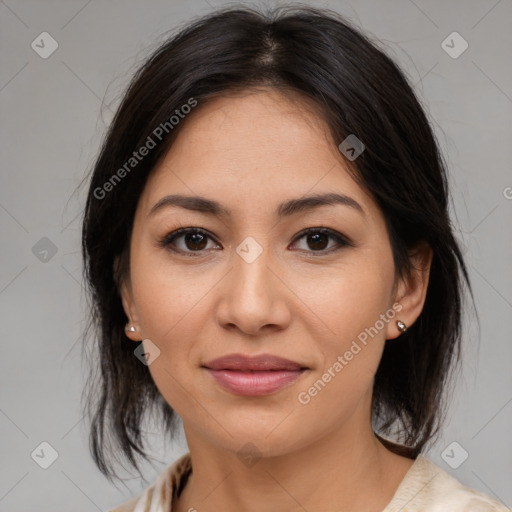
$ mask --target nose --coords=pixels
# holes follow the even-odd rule
[[[277,265],[272,263],[268,248],[264,249],[255,260],[246,259],[235,252],[233,256],[233,266],[222,282],[220,289],[220,299],[217,309],[217,320],[223,328],[231,330],[238,330],[244,334],[253,336],[269,334],[270,332],[284,329],[289,325],[291,316],[289,300],[293,295],[286,285]]]

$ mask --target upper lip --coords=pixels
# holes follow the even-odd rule
[[[241,354],[230,354],[225,356],[218,358],[203,364],[203,367],[214,370],[227,370],[250,371],[271,371],[282,370],[295,371],[307,368],[296,362],[277,356],[265,354],[254,356],[249,356]]]

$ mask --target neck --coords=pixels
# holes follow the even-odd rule
[[[342,427],[327,433],[316,442],[281,455],[263,457],[252,465],[242,463],[235,452],[223,449],[210,443],[185,427],[192,463],[193,471],[186,486],[175,507],[178,512],[183,512],[196,509],[205,512],[223,510],[270,511],[338,510],[343,502],[343,510],[353,512],[383,509],[389,502],[413,461],[392,453],[377,440],[369,422],[363,430],[360,420],[354,418]]]

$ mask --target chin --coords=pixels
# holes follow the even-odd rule
[[[268,457],[274,457],[287,454],[310,444],[319,433],[312,432],[297,420],[290,417],[286,418],[287,413],[282,410],[280,414],[263,417],[254,414],[238,415],[234,414],[231,418],[226,415],[218,416],[223,418],[222,427],[216,424],[213,430],[205,430],[203,423],[199,429],[209,441],[227,451],[233,452],[238,455],[245,451],[255,451],[259,456]]]

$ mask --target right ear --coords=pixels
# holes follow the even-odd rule
[[[128,318],[128,322],[127,326],[134,326],[135,332],[125,331],[126,336],[133,341],[141,341],[141,337],[139,335],[140,330],[138,314],[133,297],[133,293],[129,273],[128,271],[122,272],[120,266],[120,257],[116,256],[114,263],[114,271],[115,281],[117,285],[122,302],[123,308],[125,313]]]

